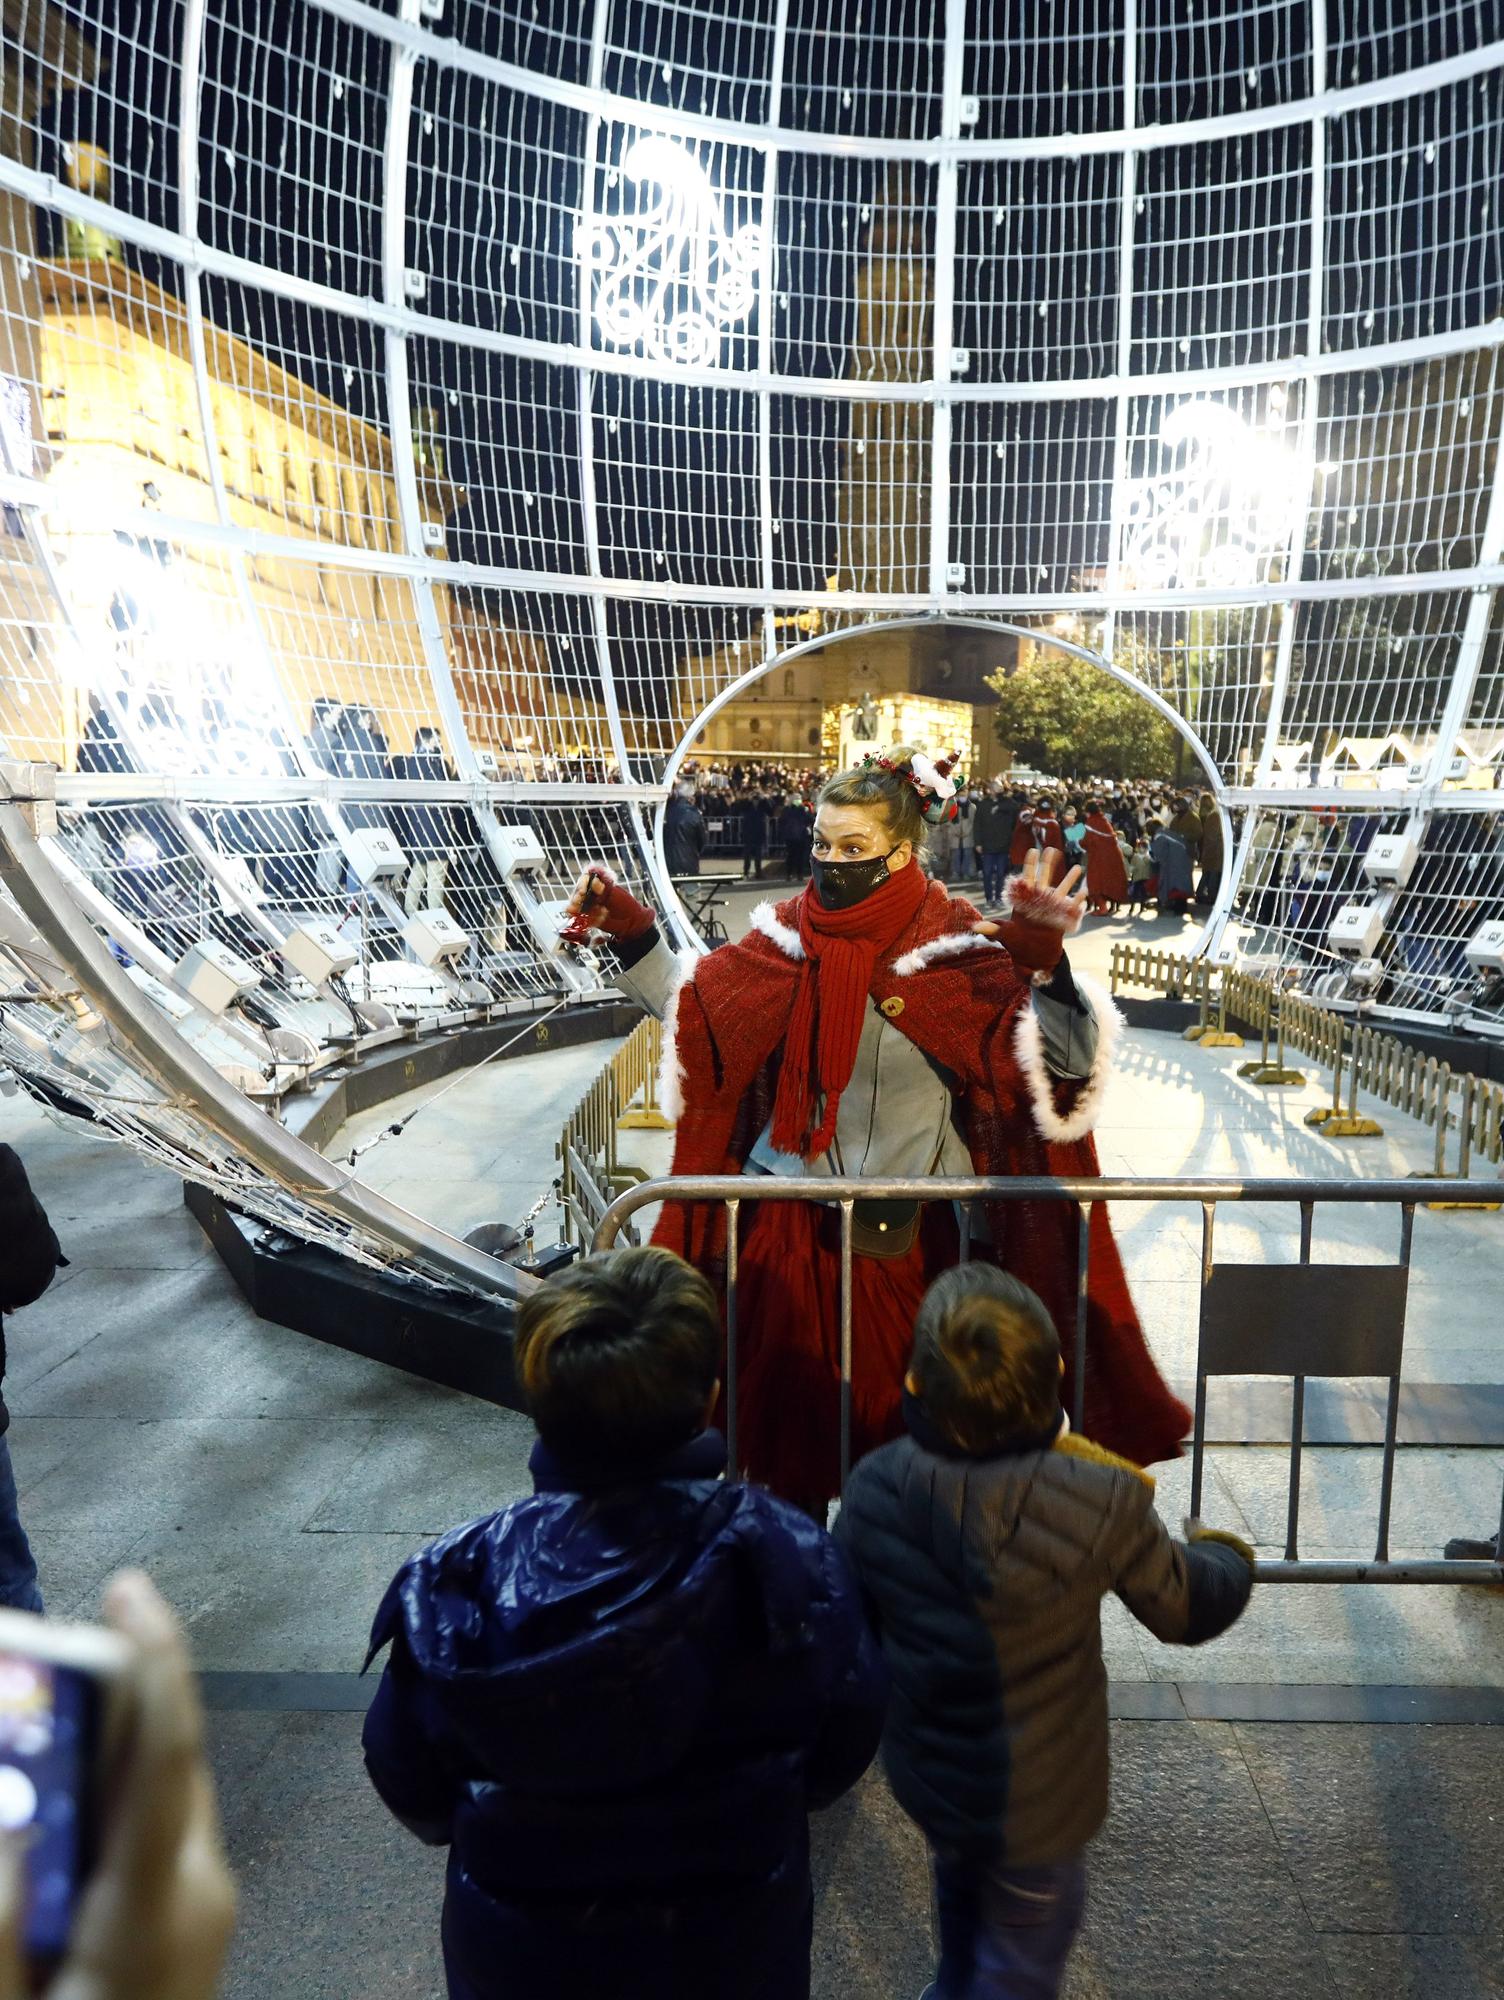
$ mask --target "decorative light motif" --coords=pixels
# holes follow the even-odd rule
[[[652,359],[700,366],[715,363],[723,336],[748,317],[753,307],[763,243],[762,229],[753,223],[729,233],[711,183],[694,155],[668,139],[651,137],[636,140],[621,162],[620,176],[649,190],[634,213],[599,218],[583,226],[577,249],[594,287],[594,314],[600,337],[608,346],[640,350]]]
[[[1306,502],[1309,479],[1302,476],[1301,461],[1275,438],[1254,428],[1226,403],[1193,400],[1177,407],[1162,422],[1157,443],[1158,468],[1145,478],[1128,482],[1122,563],[1124,582],[1137,588],[1242,587],[1262,580],[1270,558],[1287,548]]]

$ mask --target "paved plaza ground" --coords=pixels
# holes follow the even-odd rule
[[[213,1257],[170,1176],[13,1098],[0,1101],[0,1135],[20,1147],[73,1263],[45,1300],[9,1322],[11,1437],[22,1500],[52,1610],[87,1612],[113,1566],[142,1562],[183,1611],[214,1707],[212,1735],[244,1910],[228,1992],[261,2000],[431,2000],[442,1992],[436,1938],[442,1864],[384,1819],[359,1766],[360,1665],[370,1615],[394,1567],[424,1537],[523,1492],[529,1436],[524,1420],[255,1319]],[[1088,1926],[1069,1995],[1418,1996],[1439,2000],[1503,1993],[1504,1929],[1496,1894],[1504,1811],[1504,1593],[1475,1589],[1269,1586],[1229,1638],[1192,1654],[1159,1646],[1110,1604],[1105,1629],[1116,1733],[1116,1809],[1097,1856]],[[1100,1129],[1108,1173],[1392,1174],[1428,1164],[1431,1134],[1386,1109],[1384,1138],[1339,1145],[1301,1123],[1320,1091],[1263,1092],[1235,1076],[1236,1057],[1132,1029]],[[550,1182],[558,1126],[604,1059],[607,1045],[495,1064],[365,1159],[375,1183],[451,1227],[514,1218]],[[930,1914],[920,1846],[875,1776],[817,1825],[817,1992],[823,2000],[908,2000],[930,1975]],[[1477,1385],[1501,1382],[1499,1296],[1504,1274],[1504,1215],[1419,1215],[1405,1373],[1418,1382]],[[1395,1495],[1394,1552],[1435,1554],[1448,1534],[1479,1531],[1498,1514],[1504,1446],[1445,1444],[1401,1452]],[[1115,1216],[1145,1326],[1166,1372],[1183,1382],[1193,1370],[1199,1215],[1162,1206]],[[1303,1553],[1371,1554],[1378,1454],[1323,1445],[1306,1453]],[[1266,1443],[1216,1445],[1204,1512],[1274,1552],[1284,1533],[1286,1450]],[[1392,1258],[1398,1231],[1389,1212],[1317,1210],[1316,1254],[1341,1263]],[[1290,1215],[1233,1210],[1218,1227],[1219,1257],[1254,1260],[1293,1254]],[[1188,1470],[1162,1469],[1161,1507],[1176,1523],[1186,1507]],[[1079,963],[1103,962],[1105,929],[1078,947]]]

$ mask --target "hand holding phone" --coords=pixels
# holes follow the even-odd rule
[[[108,1630],[48,1625],[21,1615],[0,1614],[0,1824],[7,1828],[0,1851],[0,2000],[212,2000],[233,1924],[234,1888],[222,1852],[212,1784],[204,1758],[202,1711],[181,1631],[171,1611],[143,1573],[125,1571],[108,1584],[103,1604]]]

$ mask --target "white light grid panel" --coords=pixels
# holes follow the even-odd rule
[[[443,461],[442,479],[420,465],[419,496],[431,518],[447,505],[454,512],[443,524],[448,554],[490,568],[587,577],[588,555],[580,464],[579,379],[577,371],[525,358],[489,353],[430,336],[409,343],[410,399],[418,418],[414,433],[436,444]]]
[[[846,402],[832,398],[774,396],[768,410],[771,487],[769,539],[773,588],[808,593],[813,602],[827,587],[828,578],[837,574],[841,558],[840,507],[846,465],[851,452],[851,410]]]
[[[951,551],[966,568],[966,591],[1005,596],[1099,587],[1109,548],[1109,518],[1116,405],[1105,398],[1079,402],[964,403],[954,410],[951,489]]]
[[[504,824],[525,821],[538,835],[546,856],[544,871],[536,878],[539,895],[548,900],[567,900],[588,861],[603,859],[631,889],[651,904],[660,900],[648,881],[634,810],[624,805],[541,802],[522,812],[503,806],[496,817]]]
[[[1283,734],[1292,741],[1311,739],[1319,750],[1326,741],[1355,733],[1382,736],[1398,731],[1425,748],[1433,743],[1447,696],[1468,602],[1462,595],[1438,593],[1314,602],[1298,608],[1289,687],[1283,715]]]
[[[1504,594],[1495,594],[1492,602],[1478,672],[1469,708],[1466,728],[1484,744],[1490,757],[1496,757],[1495,738],[1504,728]],[[1496,763],[1500,778],[1504,778],[1504,757],[1498,757]]]
[[[181,17],[181,0],[74,0],[66,7],[43,0],[14,0],[5,15],[6,56],[24,50],[24,108],[30,128],[29,162],[69,186],[78,184],[127,213],[169,229],[177,224],[176,88],[176,27]],[[83,152],[87,146],[108,159],[108,183],[92,178],[98,159]]]
[[[606,10],[602,88],[641,103],[739,123],[768,123],[777,0],[598,0]]]
[[[1329,377],[1321,384],[1322,408],[1316,432],[1317,494],[1312,537],[1315,575],[1347,577],[1468,568],[1480,561],[1504,414],[1504,367],[1495,348],[1425,362],[1408,369]]]
[[[439,319],[573,348],[579,338],[576,227],[582,199],[587,113],[540,96],[526,95],[439,63],[424,63],[415,72],[410,144],[405,262],[424,282],[420,310]]]
[[[407,580],[351,567],[282,557],[253,559],[258,655],[272,666],[276,684],[297,728],[310,729],[314,702],[321,700],[340,708],[369,710],[376,726],[354,750],[362,768],[345,771],[347,776],[384,777],[383,757],[408,750],[418,726],[438,726],[439,715],[424,650],[412,585]]]
[[[397,545],[392,447],[387,431],[384,361],[379,330],[366,320],[329,313],[246,285],[210,283],[205,302],[217,328],[205,345],[220,463],[235,522],[363,549],[388,551]]]
[[[57,599],[28,539],[24,518],[16,509],[0,507],[0,753],[22,760],[63,761],[80,734],[87,711],[87,698],[77,684],[83,674],[76,670],[65,680],[61,667],[74,659]]]
[[[191,808],[192,821],[214,852],[229,862],[242,861],[255,879],[260,900],[258,906],[281,936],[311,917],[343,922],[351,906],[344,888],[342,860],[337,838],[320,803],[315,800],[246,801],[232,803],[195,803]]]
[[[911,0],[855,0],[835,10],[824,0],[789,0],[782,124],[792,129],[844,136],[909,140],[933,137],[939,130],[943,53],[944,4],[914,7]]]
[[[1061,159],[970,162],[960,169],[953,341],[972,357],[961,381],[1031,383],[1107,376],[1116,367],[1122,156],[1108,154]]]
[[[1167,125],[1297,103],[1309,96],[1311,87],[1311,9],[1308,0],[1205,0],[1191,8],[1181,0],[1139,0],[1137,123],[1144,126]]]
[[[588,600],[564,595],[461,589],[450,594],[447,642],[456,696],[465,729],[478,750],[494,754],[504,781],[603,779],[614,755],[592,608]]]
[[[1393,1004],[1434,1010],[1455,989],[1473,983],[1464,955],[1465,944],[1483,924],[1504,920],[1504,821],[1499,813],[1452,812],[1435,816],[1424,830],[1421,854],[1408,886],[1399,893],[1388,924],[1392,939]]]
[[[217,0],[206,10],[200,93],[199,234],[217,247],[268,268],[312,279],[360,299],[380,295],[382,194],[389,51],[378,38],[313,6],[268,7],[263,0]]]
[[[1327,0],[1331,84],[1339,87],[1404,76],[1406,72],[1479,49],[1504,35],[1504,11],[1496,0]]]
[[[836,504],[836,568],[840,587],[865,593],[924,593],[929,589],[930,557],[932,416],[927,406],[913,401],[891,402],[864,399],[848,405],[849,437],[840,457]]]
[[[614,579],[745,589],[757,587],[760,537],[758,530],[758,433],[756,396],[743,390],[698,388],[612,375],[595,377],[593,407],[598,529],[603,572]]]
[[[1020,32],[1021,20],[990,0],[967,0],[962,92],[977,99],[978,119],[965,133],[980,139],[1009,138],[1028,139],[1113,129],[1122,123],[1125,0],[1060,0],[1030,13],[1025,32]]]
[[[335,1252],[371,1266],[390,1265],[392,1252],[351,1225],[316,1215],[298,1197],[249,1164],[185,1105],[175,1100],[132,1065],[129,1055],[111,1044],[97,1026],[84,1033],[64,1006],[40,1000],[8,1004],[0,1014],[0,1057],[24,1079],[34,1079],[45,1104],[62,1097],[67,1104],[81,1106],[95,1121],[99,1137],[120,1137],[138,1151],[187,1179],[211,1186],[237,1204],[305,1240],[323,1243]],[[196,1028],[191,1038],[211,1061],[223,1055],[246,1067],[253,1062],[250,1051]],[[422,1270],[409,1265],[406,1275],[420,1277]],[[4,897],[7,912],[15,907]]]
[[[47,478],[57,499],[58,533],[72,516],[81,516],[100,529],[122,514],[158,508],[191,519],[215,518],[185,309],[181,301],[184,277],[176,265],[156,265],[151,278],[112,257],[72,258],[54,219],[46,218],[39,233],[53,242],[58,255],[38,259],[24,288],[29,318],[21,339],[26,358],[40,379],[40,432],[35,436],[34,472]]]
[[[1344,962],[1328,943],[1330,926],[1344,902],[1370,902],[1375,892],[1363,874],[1363,855],[1379,833],[1403,831],[1408,818],[1401,793],[1392,811],[1326,806],[1305,810],[1260,808],[1252,832],[1250,859],[1236,902],[1236,914],[1244,930],[1240,948],[1260,969],[1301,975],[1292,982],[1307,990],[1321,975],[1341,973]]]
[[[479,979],[499,1000],[554,999],[564,988],[557,960],[540,949],[512,895],[507,890],[473,813],[462,805],[394,805],[389,819],[397,838],[411,857],[435,855],[447,864],[443,888],[443,906],[471,939],[470,950],[454,969],[463,977]],[[511,810],[501,815],[511,823],[519,816]],[[540,833],[539,815],[529,818]]]
[[[1327,281],[1324,346],[1337,351],[1451,333],[1496,317],[1504,278],[1504,235],[1501,231],[1501,182],[1504,178],[1504,69],[1497,68],[1444,90],[1354,112],[1330,122],[1326,231]]]
[[[432,29],[436,36],[453,39],[459,46],[504,63],[514,64],[535,75],[579,86],[587,82],[593,8],[589,0],[443,0],[442,16]]]
[[[1209,144],[1151,149],[1141,157],[1135,202],[1132,371],[1171,375],[1188,370],[1231,367],[1283,360],[1305,350],[1310,252],[1310,127],[1299,123]]]
[[[648,776],[662,771],[693,719],[712,698],[740,678],[757,657],[761,638],[748,614],[715,607],[616,600],[607,606],[610,652],[628,746]]]
[[[1249,782],[1265,739],[1281,619],[1279,606],[1127,613],[1117,618],[1113,662],[1160,692],[1192,727],[1227,782]]]
[[[857,157],[788,153],[780,156],[771,321],[771,345],[774,373],[796,377],[839,377],[877,381],[921,381],[932,375],[934,168],[915,162],[885,163]]]

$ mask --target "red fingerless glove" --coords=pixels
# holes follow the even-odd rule
[[[1026,883],[1017,876],[1008,882],[1005,893],[1010,914],[998,924],[997,934],[1020,969],[1030,974],[1052,974],[1063,954],[1066,937],[1079,928],[1082,912],[1077,900],[1050,888]]]
[[[655,912],[641,903],[617,881],[612,871],[603,864],[592,864],[587,871],[594,881],[584,910],[561,929],[560,936],[564,942],[585,943],[594,931],[617,941],[626,941],[644,935],[656,922]]]

